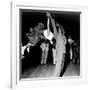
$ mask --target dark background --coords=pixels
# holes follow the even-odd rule
[[[66,39],[69,35],[71,36],[73,40],[77,40],[80,41],[80,12],[74,12],[60,11],[48,11],[48,12],[50,12],[52,17],[54,18],[56,22],[57,22],[62,26],[63,26],[65,33]],[[23,45],[26,45],[28,42],[28,38],[27,40],[26,33],[30,32],[29,31],[30,26],[31,27],[33,28],[38,25],[38,23],[42,22],[42,24],[43,22],[46,27],[47,23],[47,18],[46,13],[47,11],[43,11],[39,10],[29,10],[21,9],[20,12],[20,38]],[[41,60],[41,56],[40,41],[36,46],[32,47],[31,46],[30,53],[27,53],[27,51],[25,51],[25,58],[22,60],[21,65],[21,69],[22,73],[29,68],[40,64]],[[50,54],[47,61],[50,61],[47,63],[51,63],[53,62],[51,50],[50,53],[48,54]]]
[[[62,11],[48,11],[49,12],[51,13],[51,15],[55,20],[57,22],[61,25],[62,25],[65,31],[66,38],[67,37],[68,37],[69,34],[72,38],[72,39],[77,40],[79,41],[80,39],[80,12],[74,12]],[[26,37],[26,33],[29,32],[29,28],[32,27],[38,26],[36,25],[41,22],[44,23],[45,27],[47,23],[47,19],[46,12],[48,12],[45,10],[33,10],[27,9],[29,10],[21,9],[20,12],[20,27],[22,43],[24,46],[28,41]]]

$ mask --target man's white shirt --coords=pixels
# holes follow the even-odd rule
[[[43,33],[46,39],[50,40],[50,41],[52,45],[52,41],[51,41],[54,36],[52,32],[50,31],[48,36],[48,30],[46,28],[46,31],[45,29]]]

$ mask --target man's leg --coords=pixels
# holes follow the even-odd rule
[[[53,53],[53,64],[56,64],[56,49],[52,49]]]
[[[41,64],[44,64],[44,59],[45,55],[44,57],[44,51],[42,50],[41,62]]]

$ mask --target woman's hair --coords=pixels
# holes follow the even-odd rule
[[[65,35],[65,32],[63,26],[59,25],[61,24],[56,23],[57,32],[61,32],[62,35]]]

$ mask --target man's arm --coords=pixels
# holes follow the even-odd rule
[[[48,37],[50,33],[50,26],[49,28],[50,22],[49,18],[48,16],[47,25],[47,33]]]
[[[54,37],[56,38],[57,34],[57,28],[56,30],[55,20],[51,17],[50,13],[47,13],[47,15],[50,19],[51,20],[51,24],[53,28]]]

